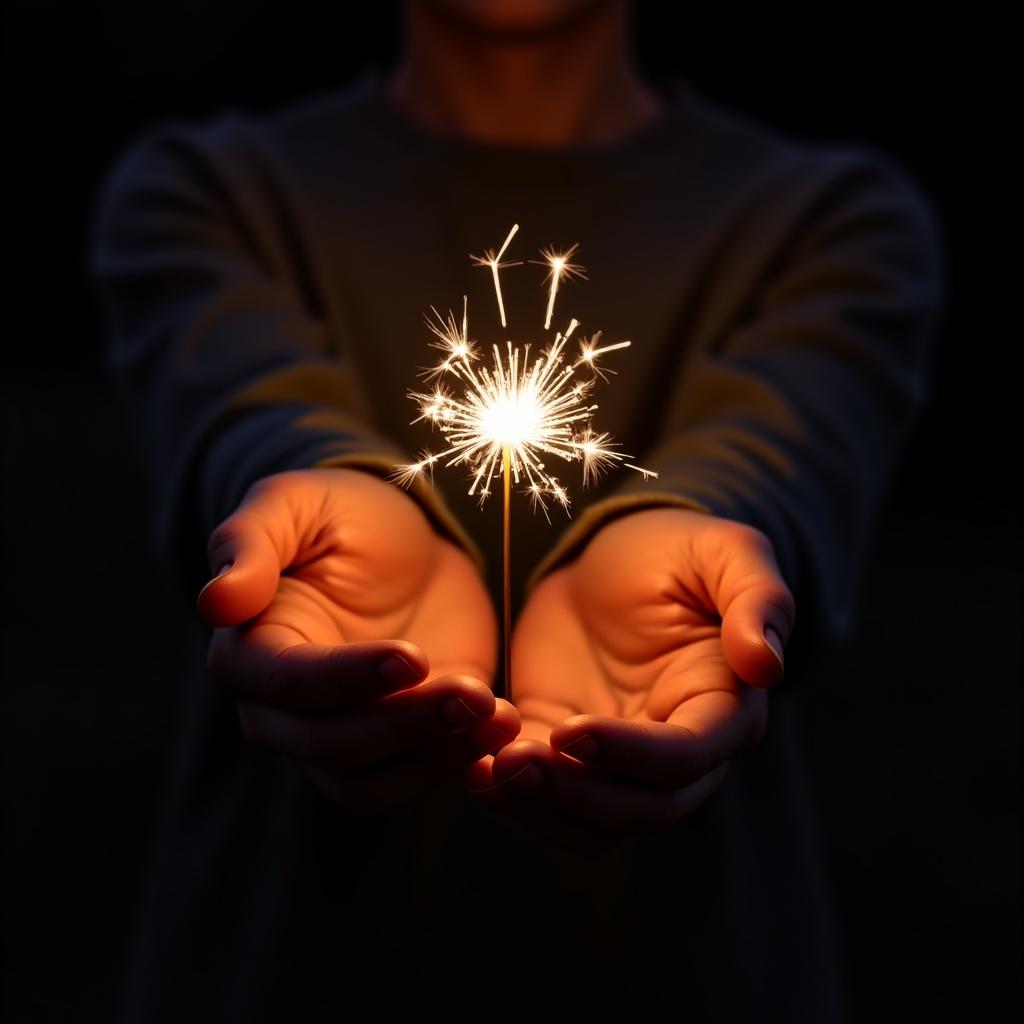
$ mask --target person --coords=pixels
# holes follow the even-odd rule
[[[844,1011],[837,943],[800,750],[798,713],[802,658],[849,632],[862,563],[881,496],[927,394],[929,358],[942,298],[942,230],[925,194],[899,161],[870,145],[801,140],[713,100],[683,78],[661,89],[643,78],[631,52],[627,0],[408,0],[406,52],[394,71],[257,116],[226,112],[206,122],[161,122],[132,142],[107,179],[97,209],[91,269],[108,316],[108,363],[154,485],[155,543],[187,593],[200,592],[177,745],[126,988],[126,1020],[327,1020],[345,1011],[505,1018],[568,1013],[602,1021],[673,1011],[708,1020],[839,1020]],[[575,501],[567,528],[514,511],[513,703],[493,694],[499,650],[500,507],[476,502],[459,467],[399,489],[389,475],[431,439],[405,394],[430,355],[422,313],[467,299],[471,335],[483,342],[544,340],[542,277],[528,263],[544,245],[579,243],[591,280],[562,286],[555,317],[633,344],[600,388],[596,423],[658,477],[613,471]],[[514,222],[522,225],[501,280],[509,327],[500,329],[490,275],[467,258],[500,241]]]

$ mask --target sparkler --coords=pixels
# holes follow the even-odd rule
[[[425,452],[417,463],[396,467],[392,478],[404,487],[442,460],[447,467],[464,464],[471,468],[470,495],[478,496],[481,507],[490,495],[490,482],[500,474],[503,479],[503,601],[505,690],[511,700],[510,496],[512,483],[524,488],[534,510],[541,509],[549,523],[548,505],[556,503],[569,515],[570,500],[566,489],[546,467],[545,458],[554,455],[568,462],[582,462],[584,487],[617,462],[649,478],[658,474],[628,461],[633,457],[620,451],[608,433],[595,433],[590,422],[599,406],[589,402],[598,378],[608,380],[597,361],[600,356],[631,346],[628,340],[600,346],[601,331],[579,341],[579,355],[572,359],[566,351],[579,322],[574,318],[531,362],[529,345],[491,345],[492,363],[484,366],[477,343],[469,337],[467,300],[464,295],[461,321],[450,311],[445,318],[434,307],[425,321],[435,340],[430,344],[443,352],[443,360],[421,374],[428,381],[436,381],[431,392],[409,391],[409,396],[421,410],[413,424],[426,420],[439,429],[449,447],[437,453]],[[550,328],[559,283],[563,278],[586,277],[583,267],[570,261],[580,247],[576,245],[561,253],[549,247],[541,251],[549,290],[544,330]],[[474,264],[491,268],[502,327],[507,327],[498,271],[523,261],[501,262],[519,226],[515,224],[497,253],[488,249],[482,257],[470,256]]]

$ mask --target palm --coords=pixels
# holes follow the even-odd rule
[[[395,639],[409,641],[421,649],[430,661],[430,678],[463,672],[488,682],[492,678],[496,659],[496,629],[493,611],[482,582],[470,559],[457,547],[437,535],[415,503],[397,489],[364,473],[305,473],[300,487],[289,494],[295,514],[296,550],[291,566],[283,573],[271,603],[250,626],[271,639],[333,645],[372,640]]]
[[[562,842],[590,844],[612,834],[663,826],[690,812],[721,784],[730,758],[757,741],[765,725],[767,687],[782,678],[781,641],[792,627],[793,603],[766,537],[748,526],[693,511],[663,508],[633,512],[602,527],[573,562],[549,575],[530,595],[516,627],[513,645],[513,693],[524,724],[519,739],[473,765],[466,775],[469,788]]]
[[[361,812],[391,806],[445,780],[518,734],[519,716],[508,702],[496,700],[489,686],[496,658],[496,626],[490,602],[472,562],[461,550],[435,534],[420,507],[405,494],[371,474],[340,468],[284,472],[254,483],[239,507],[213,531],[208,546],[209,563],[219,571],[198,596],[199,614],[214,630],[207,661],[212,678],[235,698],[243,737],[251,744],[291,757],[338,806]]]
[[[549,576],[533,592],[517,624],[514,645],[514,693],[524,721],[523,736],[547,742],[551,729],[572,715],[592,714],[636,721],[667,721],[684,702],[704,692],[732,693],[738,703],[743,689],[722,654],[720,621],[713,608],[697,597],[703,589],[692,568],[676,563],[676,572],[668,574],[659,558],[645,559],[643,551],[617,544],[608,530],[572,565]]]

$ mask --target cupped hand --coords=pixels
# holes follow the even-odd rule
[[[250,489],[239,508],[212,533],[207,549],[211,570],[218,573],[199,594],[198,612],[215,629],[207,660],[212,678],[236,699],[243,734],[250,743],[288,755],[337,803],[352,810],[369,811],[395,804],[458,772],[518,734],[519,716],[507,702],[495,699],[490,687],[496,660],[497,630],[493,609],[481,578],[466,553],[436,533],[417,504],[397,488],[365,471],[332,468],[286,472],[262,479]]]
[[[546,577],[530,595],[515,628],[513,647],[513,696],[524,723],[519,739],[471,766],[465,775],[469,789],[568,845],[604,844],[630,832],[642,832],[671,824],[697,807],[722,783],[730,758],[758,742],[766,726],[767,688],[783,677],[783,649],[794,623],[795,603],[779,572],[770,543],[762,533],[743,524],[688,510],[661,508],[632,513],[603,526],[574,561]]]

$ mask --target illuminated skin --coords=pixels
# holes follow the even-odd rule
[[[231,565],[204,588],[197,602],[202,619],[216,628],[209,653],[211,676],[236,699],[243,734],[249,742],[292,757],[335,802],[351,810],[371,810],[401,801],[458,772],[517,735],[520,719],[511,704],[495,699],[487,683],[494,675],[497,640],[495,617],[478,571],[464,552],[435,533],[417,504],[395,487],[362,471],[334,468],[280,473],[254,484],[237,511],[214,531],[207,550],[212,571]]]
[[[468,788],[547,834],[571,845],[587,846],[623,834],[668,826],[695,808],[721,785],[730,757],[758,743],[766,725],[767,688],[783,676],[782,651],[795,619],[794,601],[779,573],[769,541],[761,533],[746,525],[683,509],[659,508],[627,514],[600,529],[576,559],[543,579],[530,596],[514,630],[513,656],[516,703],[524,721],[521,737],[467,770]]]

